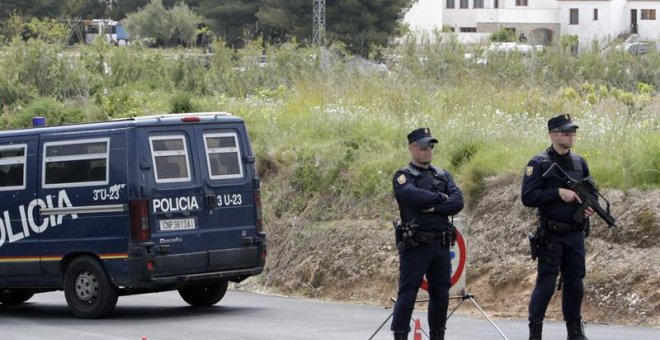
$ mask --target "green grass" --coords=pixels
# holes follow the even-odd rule
[[[435,163],[450,170],[471,197],[479,194],[485,177],[506,174],[521,174],[528,160],[550,144],[546,129],[547,119],[559,113],[571,113],[580,128],[575,150],[587,159],[594,177],[601,186],[620,188],[657,188],[660,184],[660,97],[660,54],[652,53],[641,59],[615,52],[602,56],[590,54],[574,57],[553,49],[530,60],[519,55],[495,56],[487,66],[470,63],[463,58],[464,47],[452,43],[427,45],[421,48],[405,43],[386,52],[395,57],[386,72],[364,70],[344,60],[291,44],[267,46],[268,64],[260,67],[261,41],[235,52],[216,43],[214,56],[182,50],[154,50],[137,47],[117,48],[99,44],[70,51],[39,42],[19,43],[0,47],[2,122],[7,126],[27,126],[32,115],[45,115],[55,124],[179,111],[229,111],[246,119],[257,157],[277,165],[269,190],[292,193],[308,202],[350,201],[350,197],[382,199],[390,197],[392,173],[409,161],[405,134],[418,127],[428,127],[440,141],[435,153]],[[323,208],[302,202],[296,209],[313,212]]]

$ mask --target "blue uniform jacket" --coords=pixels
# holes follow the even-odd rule
[[[455,215],[463,209],[464,204],[462,194],[449,172],[437,169],[431,166],[427,170],[410,164],[409,166],[418,171],[417,176],[404,168],[396,172],[393,179],[393,185],[395,197],[398,203],[403,223],[409,223],[414,219],[420,230],[431,231],[440,231],[447,230],[450,226],[448,215]],[[434,207],[434,212],[427,213],[422,211]]]

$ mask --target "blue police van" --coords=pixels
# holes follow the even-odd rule
[[[119,296],[177,289],[184,301],[193,306],[210,306],[220,301],[226,292],[229,281],[238,282],[263,271],[266,254],[266,240],[261,221],[260,182],[255,171],[255,160],[243,120],[228,113],[201,113],[142,117],[106,122],[0,131],[0,304],[9,305],[24,303],[36,293],[63,290],[69,308],[77,317],[94,318],[106,316],[114,310]]]

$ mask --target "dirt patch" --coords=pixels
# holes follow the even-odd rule
[[[379,211],[372,201],[342,200],[337,197],[311,198],[293,214],[282,206],[290,192],[285,189],[280,193],[270,193],[270,203],[264,199],[269,243],[269,254],[264,274],[235,286],[240,288],[324,299],[391,305],[390,298],[397,294],[398,263],[390,220],[396,217],[396,208],[392,201],[381,205],[390,208],[391,214],[373,214],[371,219],[359,218],[366,211]],[[619,229],[609,229],[596,217],[591,236],[587,240],[587,271],[583,317],[590,322],[660,326],[660,190],[647,191],[605,190],[603,194],[610,199]],[[467,284],[468,289],[492,316],[525,318],[529,296],[535,280],[535,263],[530,259],[526,235],[534,230],[535,211],[520,204],[520,179],[517,175],[486,179],[482,196],[473,200],[470,211],[461,213],[469,225]],[[562,320],[560,294],[555,294],[547,313],[549,318]],[[336,203],[344,213],[342,217],[332,216]]]

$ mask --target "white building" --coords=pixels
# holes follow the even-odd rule
[[[660,0],[435,0],[443,2],[442,23],[456,33],[491,32],[504,28],[513,30],[517,36],[523,34],[532,44],[548,44],[557,40],[560,35],[568,34],[578,36],[581,47],[588,46],[595,40],[605,44],[616,37],[637,34],[639,40],[660,40],[660,24],[657,15],[660,10]]]

